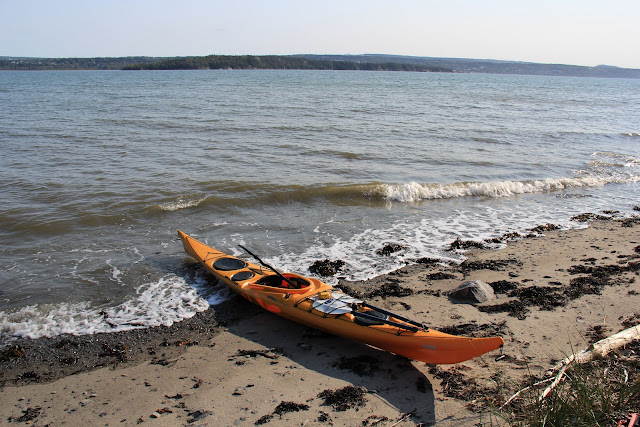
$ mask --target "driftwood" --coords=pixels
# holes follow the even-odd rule
[[[548,371],[546,375],[552,375],[557,371],[556,375],[533,385],[536,386],[546,382],[553,381],[543,392],[538,400],[541,401],[561,382],[567,369],[571,363],[582,364],[589,362],[595,358],[604,357],[609,353],[618,349],[635,340],[640,340],[640,325],[636,325],[597,342],[591,345],[586,349],[577,354],[573,354],[561,361]],[[524,391],[533,386],[528,386],[514,394],[502,405],[501,410]]]
[[[577,354],[574,354],[566,358],[554,366],[550,372],[559,371],[552,384],[545,389],[539,399],[542,400],[557,386],[562,379],[566,370],[571,363],[582,364],[586,363],[596,358],[603,357],[612,351],[614,351],[635,340],[640,339],[640,325],[636,325],[597,342],[593,344],[588,348]]]
[[[599,341],[593,344],[588,348],[577,354],[572,355],[566,358],[554,366],[551,371],[555,371],[575,361],[578,364],[582,364],[590,361],[598,357],[604,357],[610,352],[618,349],[635,340],[640,340],[640,325],[636,325]]]

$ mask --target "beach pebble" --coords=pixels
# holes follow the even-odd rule
[[[495,298],[494,290],[491,286],[484,282],[479,280],[469,281],[464,283],[457,288],[448,293],[450,297],[464,301],[467,301],[475,303],[480,303],[491,300]]]

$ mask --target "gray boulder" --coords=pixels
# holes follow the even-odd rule
[[[449,297],[473,303],[480,303],[491,300],[495,298],[494,290],[491,286],[484,282],[479,280],[469,281],[464,283],[457,288],[449,292]]]

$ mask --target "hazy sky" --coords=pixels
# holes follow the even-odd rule
[[[284,54],[311,53],[350,54],[379,53],[426,56],[513,60],[595,66],[600,64],[640,68],[640,0],[491,0],[388,0],[262,0],[0,0],[0,56],[75,57],[120,56],[183,56],[217,54]]]

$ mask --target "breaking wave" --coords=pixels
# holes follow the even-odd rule
[[[202,275],[197,275],[192,284],[188,284],[183,278],[173,275],[168,275],[155,282],[143,284],[136,289],[136,296],[116,306],[105,308],[95,307],[86,302],[55,304],[38,304],[27,306],[12,312],[0,312],[3,321],[0,325],[0,336],[16,338],[36,338],[66,334],[82,335],[106,332],[116,332],[155,326],[169,326],[176,322],[193,317],[198,312],[204,311],[210,306],[222,301],[228,297],[227,289],[210,289]]]
[[[464,182],[449,184],[423,184],[414,182],[395,185],[382,184],[377,186],[372,190],[372,194],[380,196],[387,200],[399,202],[414,202],[422,200],[445,199],[464,197],[483,197],[496,198],[533,193],[541,193],[557,191],[579,187],[590,187],[606,185],[606,181],[597,178],[590,177],[574,179],[569,178],[533,180],[529,181],[505,181],[483,182]]]

